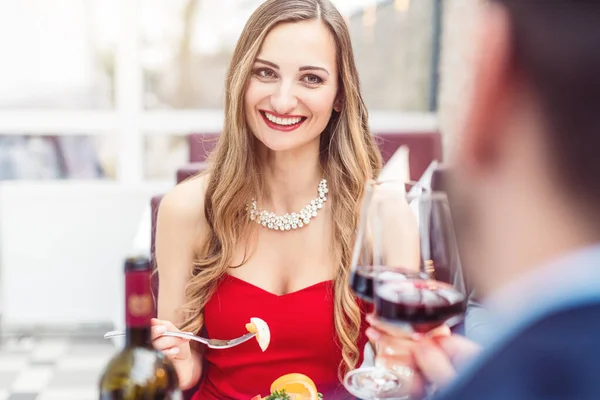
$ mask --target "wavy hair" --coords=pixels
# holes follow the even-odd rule
[[[360,354],[357,343],[360,331],[361,315],[356,299],[349,286],[349,270],[360,208],[360,204],[367,180],[377,176],[381,168],[381,156],[368,128],[368,113],[360,93],[359,80],[347,25],[339,11],[327,0],[267,0],[253,13],[242,32],[233,54],[226,78],[225,115],[223,131],[209,161],[208,180],[204,209],[209,231],[197,253],[192,275],[186,288],[186,302],[183,308],[185,318],[181,330],[197,332],[203,327],[203,308],[231,266],[235,245],[247,241],[251,223],[246,209],[252,198],[264,190],[261,168],[256,149],[257,141],[247,125],[243,99],[250,77],[252,67],[266,36],[278,24],[321,19],[335,38],[341,111],[333,113],[320,138],[320,162],[331,189],[329,195],[331,202],[336,271],[334,289],[334,323],[343,358],[340,364],[340,375],[356,367]]]

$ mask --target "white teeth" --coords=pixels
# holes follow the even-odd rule
[[[302,119],[301,117],[291,118],[282,118],[276,117],[273,115],[269,113],[265,112],[265,115],[268,120],[279,125],[293,125],[299,123]]]

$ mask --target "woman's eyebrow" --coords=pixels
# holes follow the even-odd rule
[[[326,68],[315,66],[303,66],[299,68],[299,71],[315,70],[319,70],[324,72],[328,75],[330,75],[328,70]],[[279,69],[278,65],[272,62],[262,59],[257,58],[255,61],[263,64],[268,65],[275,69]]]

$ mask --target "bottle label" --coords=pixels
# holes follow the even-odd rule
[[[126,306],[126,325],[129,327],[145,327],[150,325],[151,318],[154,317],[154,305],[151,292],[151,279],[149,271],[132,271],[126,273]]]

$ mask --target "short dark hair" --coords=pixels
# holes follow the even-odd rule
[[[508,12],[511,23],[513,52],[512,65],[531,87],[538,99],[547,125],[548,143],[552,153],[553,164],[564,188],[578,194],[587,205],[600,202],[600,0],[491,0],[504,6]]]

